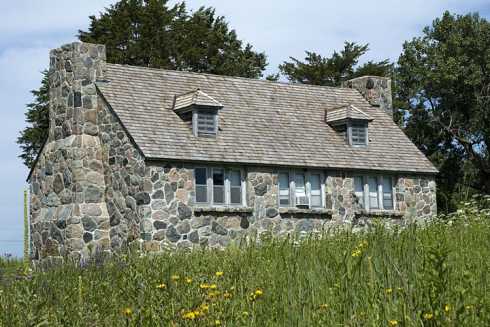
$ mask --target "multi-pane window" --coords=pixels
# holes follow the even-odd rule
[[[356,176],[354,179],[354,193],[358,200],[359,205],[361,208],[372,209],[393,210],[394,206],[393,199],[393,186],[392,177],[388,176]]]
[[[322,174],[313,172],[293,171],[286,172],[279,172],[278,176],[279,192],[278,201],[280,207],[294,207],[319,208],[323,207]]]
[[[366,146],[367,144],[367,125],[363,123],[352,123],[351,127],[350,128],[350,144],[356,146]]]
[[[213,112],[197,112],[196,115],[196,125],[197,135],[200,136],[213,136],[217,134],[217,114]]]
[[[243,194],[242,175],[240,169],[207,168],[194,168],[195,186],[195,202],[199,204],[203,204],[221,206],[236,206],[243,205]]]

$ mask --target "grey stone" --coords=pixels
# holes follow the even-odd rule
[[[177,230],[179,234],[187,234],[190,230],[190,226],[189,222],[185,221],[183,221],[177,225]]]
[[[152,194],[152,198],[155,199],[162,199],[164,198],[164,194],[162,190],[158,190]]]
[[[227,231],[224,227],[217,223],[218,222],[213,221],[211,226],[212,226],[211,230],[215,233],[221,235],[227,235]]]
[[[157,231],[157,232],[153,234],[153,240],[161,241],[165,239],[166,237],[166,231],[164,230],[161,230]]]
[[[246,218],[248,217],[242,216],[240,222],[240,227],[244,229],[247,229],[249,226],[249,220]]]
[[[169,241],[174,243],[180,240],[180,236],[174,226],[170,226],[167,228],[166,235],[166,236]]]
[[[182,220],[191,218],[192,214],[192,211],[189,206],[188,206],[183,203],[179,203],[177,209],[179,218]]]
[[[197,231],[192,231],[188,236],[188,240],[193,243],[196,244],[200,243],[199,242],[199,235]]]
[[[171,185],[169,183],[165,183],[164,188],[166,202],[169,203],[174,199],[174,191],[172,189]]]
[[[95,220],[93,218],[86,216],[84,217],[81,219],[83,226],[86,231],[93,231],[97,228],[97,224]]]
[[[260,183],[254,187],[255,191],[255,194],[258,196],[263,196],[267,191],[267,185],[264,183]]]
[[[167,223],[160,221],[159,222],[158,220],[153,222],[153,225],[156,230],[166,229],[167,227]]]
[[[151,233],[153,229],[151,220],[147,219],[143,219],[141,222],[140,227],[142,232],[145,233]]]
[[[61,202],[58,196],[53,192],[50,192],[47,197],[44,198],[42,202],[47,206],[50,207],[60,206]]]
[[[149,204],[151,200],[149,194],[146,192],[138,192],[135,196],[136,201],[137,205],[144,205]]]
[[[84,192],[85,201],[88,203],[97,203],[102,201],[103,195],[103,194],[100,188],[97,187],[92,185],[88,185]]]
[[[62,174],[58,173],[57,175],[56,173],[53,183],[53,188],[56,193],[60,193],[64,188],[64,185],[63,178]]]
[[[266,211],[266,215],[271,218],[272,218],[276,217],[279,213],[277,209],[275,208],[267,208]]]
[[[92,233],[88,232],[85,232],[83,235],[83,239],[85,243],[88,243],[92,241],[93,240],[93,236]]]

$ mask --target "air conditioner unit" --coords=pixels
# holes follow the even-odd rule
[[[307,207],[309,206],[308,199],[306,196],[296,196],[296,206]]]

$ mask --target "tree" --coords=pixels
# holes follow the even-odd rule
[[[108,8],[98,16],[89,16],[90,24],[87,31],[80,30],[78,36],[81,41],[106,45],[108,62],[159,68],[255,78],[261,77],[267,63],[265,54],[254,51],[253,47],[239,40],[235,31],[230,29],[224,17],[216,16],[215,9],[202,7],[192,13],[188,12],[184,3],[178,3],[171,7],[167,6],[167,0],[121,0]],[[20,156],[26,166],[31,167],[40,148],[47,136],[48,126],[48,110],[49,104],[47,71],[44,76],[40,89],[33,91],[34,99],[33,103],[27,105],[26,122],[31,125],[24,129],[18,139],[22,152]]]
[[[43,76],[39,90],[32,90],[31,92],[34,97],[34,102],[27,104],[27,112],[25,113],[26,121],[30,125],[23,130],[17,140],[22,150],[22,154],[19,156],[27,167],[31,167],[39,151],[47,136],[49,125],[49,89],[48,72],[46,71],[42,71]]]
[[[293,57],[290,57],[291,62],[285,62],[279,66],[279,69],[291,82],[298,83],[331,86],[339,86],[344,81],[363,75],[389,76],[393,67],[388,60],[377,62],[370,61],[360,66],[356,67],[360,57],[368,51],[368,45],[359,45],[353,42],[345,42],[343,50],[339,53],[334,51],[331,57],[324,57],[314,52],[306,51],[306,56],[303,62]]]
[[[476,14],[456,15],[445,12],[442,17],[433,21],[432,25],[423,29],[423,35],[404,43],[402,53],[398,61],[397,73],[398,97],[404,103],[401,108],[404,113],[407,134],[441,171],[438,177],[439,191],[438,203],[440,208],[451,210],[464,195],[476,192],[483,193],[490,193],[490,159],[488,147],[490,143],[490,23]]]

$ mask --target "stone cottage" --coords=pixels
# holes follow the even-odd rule
[[[362,77],[352,80],[337,88],[293,84],[106,63],[104,45],[72,43],[50,52],[50,117],[49,135],[28,178],[30,185],[30,229],[32,258],[36,260],[49,257],[89,258],[94,251],[113,252],[135,241],[148,251],[158,251],[165,248],[223,247],[248,235],[256,235],[267,231],[275,235],[311,233],[342,223],[364,224],[375,217],[400,224],[416,219],[424,219],[436,213],[435,168],[393,122],[390,79],[376,77]]]

